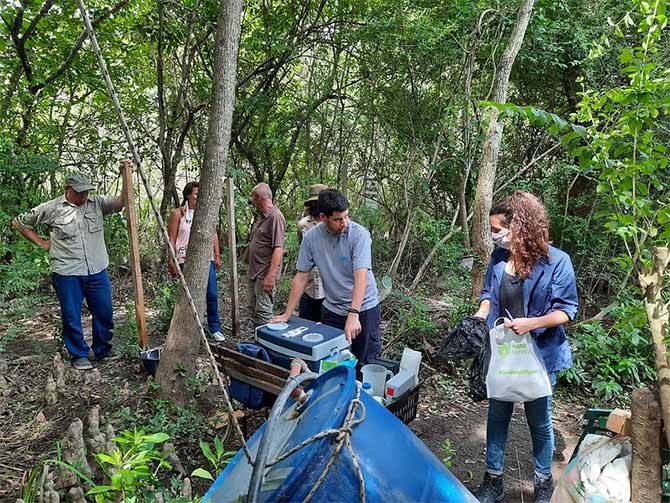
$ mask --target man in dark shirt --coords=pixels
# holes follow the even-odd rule
[[[279,278],[282,263],[285,234],[285,221],[283,213],[273,204],[271,187],[264,183],[260,183],[252,189],[250,200],[259,213],[258,217],[250,235],[248,253],[249,268],[248,275],[248,305],[252,313],[252,319],[255,326],[261,325],[269,322],[273,315],[274,290]]]

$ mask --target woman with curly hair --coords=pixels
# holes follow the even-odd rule
[[[529,192],[517,191],[510,196],[495,204],[490,213],[491,236],[495,246],[485,278],[485,284],[480,296],[480,306],[475,316],[486,319],[490,329],[499,317],[511,319],[504,325],[519,336],[530,332],[541,354],[552,385],[556,383],[556,372],[572,366],[572,356],[563,326],[575,317],[578,307],[578,303],[574,271],[570,257],[564,252],[550,245],[547,214],[542,202]],[[524,403],[525,413],[531,434],[534,463],[534,501],[544,503],[550,501],[553,490],[551,468],[554,446],[554,438],[551,411],[551,395]],[[505,450],[514,403],[489,399],[487,426],[487,471],[481,484],[475,494],[481,502],[491,503],[501,501],[504,497],[503,480],[502,476]]]

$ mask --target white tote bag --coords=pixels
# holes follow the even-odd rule
[[[495,321],[494,326],[490,331],[490,340],[491,354],[486,381],[488,398],[509,402],[526,402],[551,395],[552,391],[550,380],[541,357],[534,343],[530,332],[520,337],[510,329],[503,328],[507,319],[500,318]]]

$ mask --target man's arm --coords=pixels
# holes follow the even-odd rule
[[[109,207],[112,212],[119,212],[124,208],[126,203],[125,199],[126,185],[126,179],[122,175],[122,187],[121,194],[112,198],[109,202]],[[131,172],[132,170],[132,162],[129,160],[124,160],[120,162],[122,171],[126,164],[131,164]]]
[[[368,269],[364,268],[354,270],[354,285],[352,295],[351,309],[357,311],[357,312],[349,312],[345,323],[345,336],[350,343],[361,331],[361,326],[358,311],[360,312],[367,286]]]
[[[18,218],[14,218],[11,223],[13,228],[14,228],[23,236],[36,245],[47,251],[49,251],[51,244],[51,240],[46,240],[40,237],[37,232],[29,228],[22,225]]]
[[[292,285],[287,304],[285,312],[272,318],[271,322],[275,323],[282,322],[287,322],[290,317],[298,305],[300,298],[304,292],[306,286],[309,278],[309,273],[298,271],[292,281]]]
[[[276,280],[278,276],[279,270],[283,255],[283,247],[274,247],[272,253],[270,266],[268,271],[263,280],[262,286],[265,291],[271,292],[275,285]]]

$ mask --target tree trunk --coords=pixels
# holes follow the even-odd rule
[[[212,252],[212,238],[217,223],[228,159],[235,91],[242,5],[242,0],[221,0],[217,30],[213,80],[213,87],[205,156],[200,178],[200,190],[189,243],[189,253],[185,266],[184,275],[200,312],[204,309],[206,288]],[[186,294],[183,290],[178,297],[157,375],[161,396],[182,404],[188,401],[192,393],[186,385],[186,378],[195,374],[197,357],[200,345],[197,325],[191,312]]]
[[[655,349],[655,357],[659,393],[666,440],[670,447],[670,369],[666,344],[667,337],[670,332],[670,302],[664,301],[664,290],[668,287],[667,277],[670,272],[670,247],[659,247],[654,250],[654,260],[652,269],[639,274],[639,281],[645,295],[645,306]]]
[[[648,389],[637,389],[633,391],[631,409],[632,417],[631,432],[633,453],[632,457],[631,478],[631,498],[633,503],[656,503],[661,501],[661,432],[659,403],[652,391]]]
[[[492,205],[493,191],[497,167],[497,163],[503,131],[503,123],[498,121],[499,112],[497,108],[491,106],[488,112],[488,121],[489,125],[486,139],[483,145],[474,204],[472,234],[473,248],[476,255],[472,271],[472,299],[477,298],[482,287],[485,268],[490,254],[492,246],[488,221],[488,214]],[[515,26],[497,68],[494,86],[493,101],[500,103],[506,103],[510,75],[513,64],[522,44],[534,4],[534,0],[522,0]]]

